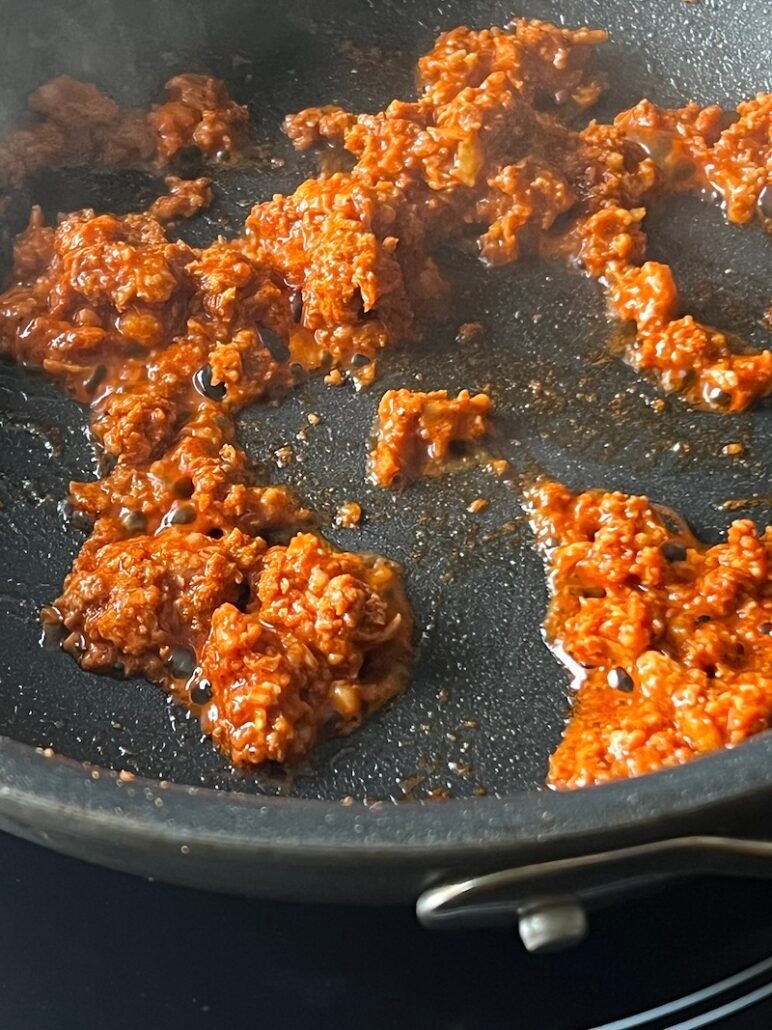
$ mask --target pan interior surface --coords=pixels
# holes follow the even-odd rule
[[[769,408],[729,417],[691,410],[674,398],[661,413],[652,406],[659,392],[610,354],[614,336],[597,286],[561,264],[520,263],[490,272],[471,254],[451,250],[442,257],[455,285],[446,323],[428,327],[423,343],[386,352],[376,384],[360,393],[313,379],[277,407],[253,406],[240,417],[241,441],[268,479],[289,484],[321,515],[321,532],[345,549],[378,551],[404,564],[418,626],[416,659],[409,690],[349,738],[324,744],[296,771],[235,772],[201,735],[197,723],[150,684],[88,675],[59,653],[39,647],[38,609],[56,596],[82,536],[60,511],[69,481],[93,474],[85,413],[43,378],[0,364],[0,541],[5,573],[0,602],[0,734],[80,760],[183,784],[322,799],[500,795],[539,788],[567,712],[566,678],[539,635],[546,597],[542,564],[532,549],[520,502],[519,476],[544,472],[575,487],[594,486],[641,492],[686,514],[697,534],[715,541],[734,517],[768,521],[772,424]],[[329,2],[276,5],[229,0],[220,4],[143,4],[8,4],[8,55],[0,74],[3,109],[20,108],[29,89],[62,71],[92,80],[123,103],[147,104],[176,71],[209,71],[226,79],[236,100],[247,103],[267,159],[215,173],[216,204],[179,232],[195,244],[236,233],[253,202],[292,187],[315,170],[314,158],[295,154],[278,130],[283,114],[313,104],[338,103],[357,111],[377,110],[392,97],[411,95],[413,63],[439,30],[463,23],[503,24],[514,12],[498,3]],[[640,6],[596,2],[546,3],[533,0],[514,13],[571,24],[601,25],[612,35],[601,57],[610,81],[599,119],[644,97],[677,106],[689,99],[731,105],[765,87],[758,69],[768,69],[772,16],[763,4],[653,2]],[[365,476],[369,432],[382,391],[395,387],[490,390],[497,414],[490,455],[510,460],[513,475],[496,478],[479,462],[395,495],[369,485]],[[769,258],[761,230],[727,226],[716,206],[690,199],[669,204],[651,221],[649,255],[673,265],[688,309],[705,322],[736,330],[755,346],[769,345],[761,315],[768,304]],[[163,186],[146,175],[72,170],[42,174],[28,189],[49,215],[83,206],[122,211],[143,207]],[[364,522],[354,531],[334,527],[334,512],[347,499],[362,503]],[[479,320],[485,330],[469,344],[454,342],[459,324]],[[727,458],[721,448],[742,442],[743,457]],[[479,496],[491,502],[479,515],[466,509]],[[275,453],[289,446],[293,459],[279,462]],[[309,426],[307,412],[317,412],[320,424]]]

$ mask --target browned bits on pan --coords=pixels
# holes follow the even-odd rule
[[[295,453],[290,445],[284,445],[276,450],[274,453],[275,462],[278,468],[285,468],[293,462],[295,457]]]
[[[479,337],[483,331],[483,325],[479,322],[469,322],[459,325],[456,335],[456,342],[461,345],[465,345],[470,343]]]

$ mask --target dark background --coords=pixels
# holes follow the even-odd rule
[[[552,955],[528,956],[511,930],[432,933],[418,928],[411,909],[323,907],[273,904],[173,888],[96,868],[3,835],[0,839],[0,881],[4,884],[0,941],[0,1026],[5,1030],[157,1030],[213,1030],[267,1026],[274,1030],[370,1028],[374,1030],[487,1030],[585,1030],[681,996],[731,974],[772,954],[772,884],[758,881],[699,880],[592,916],[590,938],[579,947]],[[772,1003],[766,1002],[715,1025],[724,1030],[751,1030],[772,1027]],[[712,1003],[713,1007],[772,980],[770,972]],[[656,1030],[710,1009],[709,1004],[649,1025]]]

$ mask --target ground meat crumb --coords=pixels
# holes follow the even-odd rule
[[[169,224],[181,219],[190,219],[212,204],[213,196],[210,180],[206,178],[187,180],[172,176],[165,179],[169,193],[154,200],[148,211],[149,215],[162,224]]]
[[[286,445],[277,449],[274,453],[275,462],[278,468],[282,469],[292,463],[295,458],[295,453],[290,445]]]
[[[435,474],[443,469],[455,449],[477,443],[490,431],[491,399],[484,392],[474,395],[464,389],[453,399],[445,390],[423,393],[402,389],[386,392],[379,403],[376,444],[371,461],[371,471],[376,483],[386,487],[404,485],[422,475]]]
[[[467,511],[471,513],[478,513],[486,509],[489,505],[489,502],[486,498],[480,497],[471,502],[467,507]]]
[[[362,517],[362,507],[356,502],[352,501],[345,502],[338,508],[335,519],[336,525],[345,528],[352,529],[358,526]]]

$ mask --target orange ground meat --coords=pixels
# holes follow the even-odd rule
[[[196,146],[207,157],[237,153],[244,143],[249,117],[247,109],[230,98],[225,84],[214,77],[203,75],[183,74],[173,77],[165,86],[166,102],[153,108],[147,117],[147,121],[156,138],[156,146],[159,159],[167,161],[186,146]]]
[[[154,535],[143,533],[106,542],[98,533],[82,549],[64,585],[64,592],[46,616],[50,620],[57,616],[68,635],[63,645],[85,668],[97,671],[121,671],[128,675],[140,675],[163,684],[173,677],[167,662],[175,648],[192,650],[186,680],[198,665],[194,653],[207,639],[213,613],[223,604],[239,598],[239,588],[267,548],[261,537],[248,537],[235,528],[216,541],[184,526],[174,526]]]
[[[321,734],[346,733],[357,726],[367,714],[404,688],[413,626],[397,573],[389,562],[336,551],[315,536],[296,535],[287,547],[271,547],[252,579],[254,592],[244,614],[229,604],[217,609],[201,658],[200,676],[212,685],[212,702],[204,709],[202,723],[235,764],[256,763],[269,759],[282,762],[304,755]]]
[[[257,206],[248,220],[248,233],[268,238],[275,257],[277,227],[284,259],[283,271],[309,298],[302,331],[296,333],[296,356],[316,364],[314,345],[344,367],[356,352],[373,354],[396,336],[415,336],[426,298],[439,298],[444,287],[430,256],[433,242],[483,224],[479,252],[488,264],[505,264],[530,251],[549,257],[577,251],[583,266],[608,287],[611,314],[637,323],[638,335],[628,354],[630,362],[698,405],[721,411],[737,411],[772,392],[772,352],[738,353],[729,335],[686,316],[670,327],[680,310],[677,289],[668,268],[665,297],[658,294],[662,279],[644,259],[646,239],[641,226],[648,203],[670,191],[697,190],[717,194],[730,221],[745,223],[756,213],[769,225],[771,203],[762,196],[772,190],[772,98],[765,93],[739,106],[732,125],[718,106],[663,110],[645,100],[607,126],[593,122],[577,133],[556,118],[561,105],[587,107],[598,97],[603,80],[591,71],[591,48],[605,38],[601,32],[567,30],[519,19],[513,31],[457,29],[441,37],[434,50],[419,62],[419,99],[412,103],[394,101],[383,113],[355,116],[337,107],[311,108],[287,119],[285,129],[300,149],[334,143],[357,157],[352,171],[304,183],[295,195]],[[331,264],[348,271],[331,304],[328,283],[322,296],[319,279]],[[303,265],[302,242],[310,237],[319,256]],[[367,346],[355,346],[363,324],[368,327]],[[347,327],[330,331],[331,319]],[[325,190],[334,191],[336,207]]]
[[[204,177],[193,180],[185,180],[171,175],[165,180],[169,191],[167,195],[162,195],[153,202],[148,210],[148,214],[162,224],[168,224],[181,219],[192,218],[211,204],[213,197],[210,180]]]
[[[340,505],[336,512],[335,521],[337,525],[343,528],[352,529],[356,528],[360,524],[362,517],[362,509],[360,504],[354,501],[347,501]]]
[[[169,525],[181,525],[216,538],[235,527],[249,535],[271,535],[279,531],[300,528],[308,523],[311,512],[299,506],[291,493],[284,486],[254,485],[246,456],[229,441],[230,434],[219,433],[216,426],[205,426],[209,431],[203,435],[196,434],[196,426],[189,425],[183,431],[177,444],[162,458],[141,467],[121,463],[105,478],[90,482],[72,484],[71,496],[79,509],[95,520],[94,534],[107,539],[128,538],[139,532],[154,534]]]
[[[376,443],[371,459],[371,473],[377,484],[386,487],[403,485],[420,476],[440,472],[448,459],[453,446],[474,444],[488,433],[492,406],[490,398],[484,393],[473,395],[463,389],[454,399],[444,390],[424,393],[401,389],[388,391],[381,399],[378,410]]]
[[[549,784],[562,790],[638,775],[682,763],[721,747],[736,745],[772,724],[772,526],[760,533],[749,520],[733,522],[725,542],[709,547],[699,544],[684,525],[654,507],[646,498],[592,491],[575,495],[560,484],[544,480],[529,491],[534,530],[547,564],[552,598],[546,621],[547,639],[572,671],[577,694],[564,738],[550,762]]]
[[[593,52],[606,33],[517,19],[509,30],[459,28],[444,34],[419,62],[417,99],[361,116],[336,107],[310,108],[286,119],[285,129],[301,150],[322,144],[347,150],[354,160],[349,170],[309,178],[293,193],[256,204],[240,237],[201,249],[168,240],[163,224],[197,213],[210,199],[207,181],[168,179],[169,193],[145,213],[119,217],[85,210],[46,227],[36,210],[15,245],[11,285],[0,298],[0,351],[61,380],[77,400],[90,405],[93,435],[116,467],[101,483],[73,485],[74,502],[95,519],[94,535],[76,561],[57,606],[70,650],[93,669],[120,665],[173,689],[189,704],[200,704],[170,681],[168,648],[192,649],[195,668],[210,667],[214,706],[205,726],[238,762],[302,753],[329,720],[331,696],[352,700],[343,730],[355,722],[353,695],[362,694],[361,715],[394,692],[383,658],[401,668],[408,650],[403,630],[385,639],[372,612],[383,605],[409,627],[409,610],[384,563],[327,551],[304,534],[288,545],[286,588],[315,605],[315,583],[337,561],[356,582],[329,603],[342,614],[335,638],[300,638],[282,616],[268,628],[233,592],[245,575],[251,595],[275,562],[272,539],[296,533],[308,516],[285,491],[255,485],[233,441],[233,418],[245,404],[286,392],[301,369],[327,372],[328,382],[373,379],[378,351],[400,339],[417,339],[449,289],[435,258],[439,244],[476,235],[482,260],[501,265],[528,253],[550,258],[574,257],[607,288],[612,313],[637,325],[630,361],[695,403],[737,411],[772,391],[771,352],[737,353],[730,337],[679,312],[677,288],[667,266],[645,261],[643,221],[648,203],[669,190],[708,189],[723,200],[729,219],[746,223],[755,211],[769,224],[770,97],[762,94],[740,106],[728,129],[718,108],[661,110],[645,101],[607,125],[591,122],[579,131],[568,124],[597,100],[605,83],[593,66]],[[165,100],[149,112],[125,111],[93,86],[63,77],[41,87],[30,98],[31,121],[0,145],[0,190],[47,165],[163,167],[191,146],[215,159],[245,147],[247,115],[217,79],[185,74],[167,83]],[[402,414],[383,435],[377,475],[387,481],[416,461],[442,461],[453,438],[478,439],[488,413],[480,398],[431,400],[413,421]],[[340,654],[347,670],[339,687],[330,656]],[[119,604],[124,591],[138,600],[134,607]]]
[[[644,101],[606,126],[592,122],[578,133],[560,120],[561,107],[570,112],[589,106],[599,95],[603,79],[592,70],[592,49],[606,37],[602,31],[565,29],[520,19],[510,31],[457,29],[440,37],[434,49],[419,62],[419,97],[413,102],[395,101],[383,112],[358,116],[335,107],[311,108],[287,119],[286,129],[300,148],[331,141],[354,154],[353,169],[307,180],[293,193],[257,205],[248,218],[240,254],[279,275],[299,298],[295,324],[282,331],[293,360],[310,369],[338,366],[352,372],[361,355],[371,359],[389,342],[420,335],[420,324],[448,289],[431,253],[440,241],[481,225],[480,255],[491,264],[510,262],[526,251],[551,256],[576,250],[588,271],[609,285],[612,312],[637,323],[640,339],[629,355],[635,365],[659,377],[668,389],[682,389],[692,401],[722,410],[738,410],[772,390],[768,350],[751,362],[706,327],[686,322],[679,330],[678,367],[671,366],[666,325],[677,312],[677,292],[662,325],[645,327],[635,300],[651,286],[636,273],[646,250],[641,224],[648,202],[670,189],[711,188],[725,199],[728,216],[740,221],[769,207],[759,203],[769,172],[770,101],[765,94],[739,106],[737,121],[722,131],[723,111],[693,105],[669,112]],[[172,111],[185,106],[192,124],[211,111],[217,124],[242,124],[221,83],[198,76],[181,76],[167,86]],[[99,125],[118,115],[105,97],[88,95]],[[180,139],[155,148],[162,158],[189,141],[182,126]],[[744,215],[724,194],[741,189]],[[712,356],[705,357],[704,332],[713,333]],[[682,376],[684,359],[692,365]]]
[[[19,182],[26,176],[49,166],[89,165],[95,167],[143,166],[166,163],[185,147],[195,146],[207,157],[236,155],[246,144],[248,111],[229,97],[225,84],[210,76],[186,74],[174,77],[166,85],[167,102],[153,107],[149,113],[123,110],[94,85],[63,75],[42,85],[29,97],[28,106],[33,121],[10,135],[0,147],[0,188]]]
[[[232,761],[240,763],[300,758],[320,735],[346,732],[405,685],[412,619],[396,570],[389,562],[335,552],[309,535],[293,536],[311,517],[284,488],[255,484],[245,454],[234,446],[233,414],[251,399],[286,390],[293,380],[288,361],[274,359],[270,349],[293,325],[291,293],[271,269],[247,254],[243,241],[219,241],[202,251],[168,241],[161,224],[195,214],[212,199],[208,181],[168,178],[169,194],[156,200],[148,213],[118,217],[85,211],[67,217],[52,230],[34,210],[28,230],[15,242],[14,285],[0,300],[0,334],[16,359],[62,379],[77,399],[90,404],[94,437],[117,462],[111,474],[93,483],[71,484],[74,505],[94,520],[93,532],[74,564],[61,596],[43,614],[50,631],[59,626],[64,648],[89,670],[145,676],[203,715],[203,724]],[[266,684],[255,678],[251,623],[264,627],[270,613],[258,610],[261,593],[271,598],[272,639],[291,668],[291,686],[282,692],[281,676],[274,680],[281,721],[267,702],[258,703]],[[293,637],[299,589],[320,611],[315,651]],[[300,585],[287,605],[288,575],[270,578],[281,551],[292,557]],[[157,123],[166,133],[182,112],[176,107]],[[243,664],[244,691],[229,690],[238,683],[235,654]],[[288,547],[268,547],[270,538],[291,538]],[[184,89],[174,104],[194,101]],[[217,91],[196,106],[219,100]],[[318,594],[326,575],[332,585]],[[203,703],[211,694],[220,708]]]

